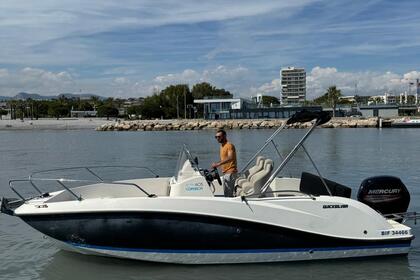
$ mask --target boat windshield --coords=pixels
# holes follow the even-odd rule
[[[175,178],[178,179],[178,177],[180,170],[183,168],[185,161],[187,161],[187,159],[195,170],[199,170],[198,163],[196,159],[191,154],[187,146],[184,144],[179,154],[178,161],[176,167],[175,174]]]

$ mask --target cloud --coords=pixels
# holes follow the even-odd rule
[[[27,67],[15,72],[13,72],[6,69],[0,69],[0,83],[1,87],[0,91],[0,95],[11,96],[21,91],[34,92],[38,92],[46,95],[59,92],[60,93],[73,89],[74,79],[70,73],[64,71],[56,72],[47,71],[42,69]]]
[[[8,96],[12,96],[22,91],[34,93],[39,93],[44,95],[57,94],[65,92],[87,92],[105,96],[128,97],[135,97],[146,96],[163,89],[168,86],[174,84],[187,84],[192,86],[197,83],[208,82],[217,87],[224,88],[229,90],[236,94],[245,91],[243,81],[249,79],[249,69],[240,66],[236,67],[228,67],[220,64],[219,66],[199,71],[187,69],[179,73],[171,73],[163,75],[159,75],[149,80],[140,79],[139,76],[123,76],[104,78],[100,79],[94,78],[89,79],[77,77],[66,71],[55,72],[49,71],[39,68],[26,67],[17,71],[10,71],[7,69],[0,69],[0,95]]]
[[[307,73],[307,99],[311,100],[325,93],[328,88],[334,85],[341,90],[343,95],[377,95],[386,93],[397,94],[407,91],[415,92],[414,86],[417,79],[420,79],[420,71],[411,71],[402,75],[388,71],[384,73],[367,71],[353,72],[340,71],[336,68],[332,67],[326,67],[324,68],[317,66]],[[279,96],[281,91],[281,79],[274,79],[269,83],[265,83],[258,87],[253,87],[248,91],[254,95],[258,93],[275,96]],[[415,83],[411,85],[408,83]]]
[[[187,69],[180,73],[172,74],[161,75],[154,78],[153,82],[158,86],[165,86],[176,83],[179,84],[183,83],[187,84],[191,83],[195,83],[199,81],[201,77],[199,73],[194,70],[188,69]]]
[[[74,1],[68,0],[56,1],[47,0],[43,1],[0,1],[0,83],[10,87],[0,89],[11,93],[22,90],[45,92],[81,90],[95,92],[103,92],[107,95],[146,95],[152,90],[173,83],[193,83],[207,81],[219,87],[224,87],[238,95],[247,97],[258,92],[279,96],[280,85],[277,74],[281,67],[295,65],[311,69],[308,73],[308,96],[313,97],[323,92],[330,83],[339,83],[344,93],[354,92],[356,82],[359,94],[389,90],[403,90],[405,85],[399,72],[409,74],[408,69],[415,69],[420,62],[417,55],[420,51],[420,17],[406,11],[417,11],[420,7],[420,1],[399,1],[397,5],[393,1],[371,0],[335,1],[321,0],[264,0],[260,1],[244,0],[186,1],[162,0],[126,0],[123,5],[119,1],[111,0]],[[26,73],[16,73],[15,69],[27,68],[42,70],[40,74],[33,70]],[[388,68],[393,70],[387,75]],[[316,65],[329,66],[321,68]]]
[[[26,67],[15,72],[5,68],[0,69],[0,95],[12,96],[22,91],[47,95],[69,92],[79,92],[92,93],[105,96],[122,97],[144,97],[161,90],[172,84],[188,84],[191,88],[195,83],[207,82],[219,88],[224,88],[238,97],[250,98],[258,93],[279,97],[281,90],[281,79],[272,79],[271,82],[259,83],[253,79],[255,72],[243,66],[231,67],[224,65],[217,66],[201,70],[186,69],[178,73],[176,72],[157,76],[150,79],[143,79],[135,75],[104,78],[100,79],[94,78],[88,79],[75,76],[67,71],[53,72],[38,68]],[[317,66],[307,72],[307,99],[312,99],[325,93],[329,86],[336,85],[344,95],[375,95],[387,92],[395,94],[410,90],[414,93],[414,86],[409,84],[420,78],[420,71],[412,71],[402,74],[390,72],[357,71],[359,72],[341,71],[334,67],[323,67]]]
[[[96,64],[112,62],[118,54],[106,54],[107,45],[115,42],[111,40],[121,34],[135,30],[144,30],[148,32],[162,26],[191,25],[208,22],[222,22],[240,18],[259,16],[276,11],[285,11],[306,5],[316,1],[312,0],[281,1],[269,0],[258,2],[247,0],[198,2],[193,0],[178,1],[168,0],[157,1],[149,0],[132,0],[124,1],[124,5],[117,1],[108,0],[76,1],[64,0],[59,2],[47,0],[38,2],[18,1],[1,1],[0,6],[0,43],[2,50],[0,54],[0,62],[19,65],[23,62],[27,65],[66,65],[87,62]],[[96,37],[102,34],[113,34],[106,43],[98,42]],[[117,59],[120,63],[131,63],[130,58],[121,60]],[[141,36],[133,41],[141,43]]]
[[[6,69],[0,69],[0,79],[3,78],[7,77],[9,75],[9,71]]]
[[[191,85],[198,83],[204,82],[208,82],[217,87],[222,87],[233,92],[241,92],[242,90],[241,83],[249,77],[249,70],[246,68],[241,66],[235,67],[229,67],[222,65],[220,65],[214,68],[204,70],[200,72],[194,70],[188,69],[180,73],[168,74],[162,76],[158,76],[153,79],[153,87],[158,88],[162,88],[167,86],[171,84],[182,83]]]
[[[420,79],[420,72],[418,71],[413,71],[406,73],[403,77],[407,82],[410,81],[410,82],[416,80],[416,79]]]
[[[260,94],[276,96],[277,98],[280,94],[281,90],[281,79],[274,79],[269,83],[265,83],[259,87],[257,88],[251,88],[250,92],[254,94],[254,95],[260,93]]]
[[[307,98],[312,99],[325,93],[328,87],[335,85],[340,89],[344,95],[352,95],[356,94],[361,95],[373,95],[382,94],[386,92],[397,94],[406,90],[408,90],[408,78],[414,79],[415,77],[419,77],[419,73],[415,71],[407,73],[402,75],[388,71],[384,73],[367,71],[359,72],[339,72],[336,68],[332,67],[323,68],[319,67],[314,67],[307,77]]]
[[[117,85],[122,85],[126,84],[130,82],[129,79],[128,79],[125,77],[118,77],[114,79],[114,83]]]
[[[214,69],[207,70],[203,71],[202,77],[203,75],[204,79],[206,79],[212,81],[230,81],[236,79],[240,79],[241,81],[244,77],[244,76],[248,75],[249,71],[247,68],[240,66],[233,68],[229,68],[225,66],[221,65],[220,65]]]

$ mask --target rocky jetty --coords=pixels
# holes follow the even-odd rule
[[[140,120],[120,121],[104,124],[95,129],[99,131],[167,131],[176,130],[180,131],[187,130],[224,129],[260,129],[275,128],[280,126],[287,120],[283,119],[263,119],[253,120],[247,119],[225,120],[208,120],[196,119],[194,120]],[[371,127],[377,127],[377,118],[360,119],[352,118],[334,118],[327,123],[322,125],[323,128],[348,128]],[[298,123],[291,126],[294,128],[306,128],[311,126],[310,122],[306,123]]]

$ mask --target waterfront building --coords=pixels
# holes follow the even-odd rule
[[[306,72],[304,68],[287,67],[281,69],[281,80],[282,96],[281,101],[282,99],[282,104],[287,105],[294,105],[303,104],[306,99]]]
[[[356,103],[356,99],[355,96],[340,96],[339,99],[341,101],[345,101],[349,103]]]
[[[367,105],[378,104],[402,104],[406,105],[411,104],[417,104],[417,95],[409,94],[407,92],[403,92],[398,95],[394,95],[392,94],[386,93],[383,95],[368,96],[368,98]]]
[[[262,119],[281,118],[285,119],[289,118],[294,114],[300,111],[304,110],[317,112],[322,111],[322,106],[280,106],[278,107],[273,107],[251,108],[246,108],[239,110],[234,109],[230,111],[231,118],[236,119]]]
[[[378,105],[360,106],[359,109],[363,117],[376,117],[389,118],[394,117],[399,115],[399,108],[397,105],[381,104],[376,104]]]
[[[370,96],[366,96],[356,95],[355,98],[356,103],[360,105],[364,104],[365,105],[369,103],[371,97]]]
[[[329,113],[332,117],[333,115],[336,117],[355,117],[362,116],[362,114],[358,109],[356,106],[348,104],[337,104],[335,111],[333,108],[329,107],[322,107],[322,110]]]
[[[397,102],[397,96],[387,93],[385,93],[384,98],[384,103],[387,104],[396,104]]]
[[[82,117],[96,117],[97,115],[97,111],[95,110],[88,111],[78,110],[71,110],[70,112],[70,116],[73,117],[79,118]]]
[[[0,112],[0,119],[5,119],[3,118],[9,119],[10,117],[10,108],[7,103],[7,102],[0,101],[0,111],[6,111],[7,113],[6,115],[2,115]]]
[[[218,99],[202,99],[194,100],[194,103],[203,105],[203,115],[204,119],[257,119],[280,118],[288,118],[297,112],[304,109],[310,111],[322,111],[322,106],[288,106],[266,107],[258,106],[258,103],[242,98],[220,98]]]
[[[418,109],[417,105],[413,104],[409,105],[400,105],[398,108],[398,115],[401,116],[413,116],[417,114],[418,113]]]
[[[384,95],[375,95],[373,96],[369,96],[367,104],[368,106],[371,105],[381,104],[385,103],[384,100]]]
[[[231,119],[230,110],[241,110],[247,107],[255,107],[255,103],[251,101],[241,98],[211,98],[209,99],[198,99],[194,100],[194,104],[203,104],[203,115],[204,119]]]

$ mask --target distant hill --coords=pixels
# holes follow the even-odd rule
[[[59,99],[60,97],[64,97],[69,99],[76,98],[85,99],[89,99],[92,97],[96,97],[101,100],[107,99],[104,97],[93,94],[85,93],[87,94],[85,94],[62,93],[55,96],[46,96],[35,93],[31,93],[21,92],[12,97],[8,96],[0,96],[0,100],[6,101],[11,100],[25,100],[29,99],[36,100],[46,100]]]
[[[85,99],[89,99],[93,97],[95,97],[101,100],[107,99],[105,98],[107,97],[100,96],[93,94],[88,93],[84,94],[80,94],[66,93],[62,93],[55,97],[53,98],[57,98],[64,97],[69,99],[76,98]]]
[[[29,99],[38,100],[49,100],[55,98],[52,96],[43,96],[35,93],[31,93],[21,92],[10,99],[15,100],[25,100]]]

